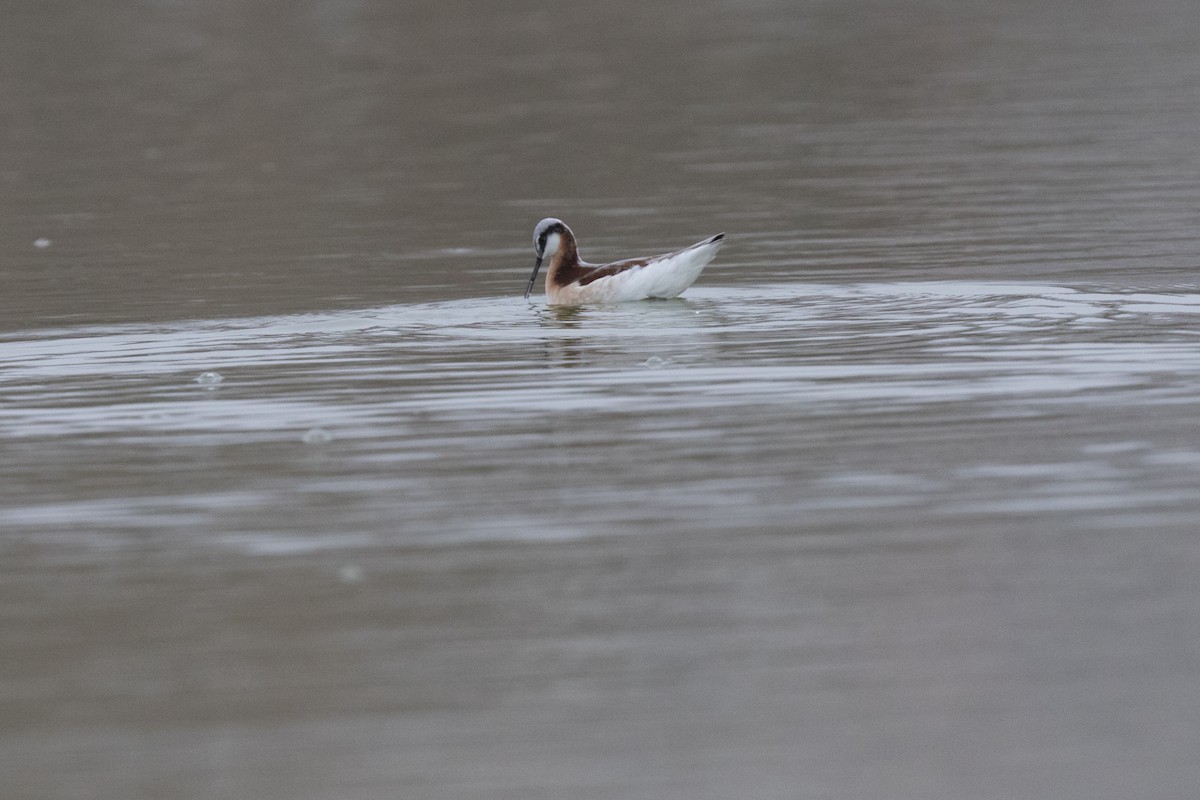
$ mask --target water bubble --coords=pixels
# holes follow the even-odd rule
[[[39,249],[46,249],[52,244],[51,240],[45,237],[40,237],[35,239],[33,243],[34,246]]]
[[[223,381],[223,376],[216,372],[212,371],[207,371],[199,375],[195,380],[199,385],[212,388],[219,384]]]
[[[337,574],[339,579],[342,583],[351,584],[360,583],[364,577],[364,572],[361,566],[352,564],[348,564],[340,567]]]
[[[323,444],[332,441],[333,437],[331,433],[323,428],[319,427],[315,427],[305,432],[302,438],[302,442],[306,444]]]
[[[663,368],[667,364],[666,360],[657,356],[652,356],[643,361],[643,366],[653,369]]]

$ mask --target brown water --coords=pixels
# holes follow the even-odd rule
[[[0,778],[12,798],[961,798],[1188,798],[1200,783],[1200,5],[1189,2],[721,2],[543,5],[225,2],[9,3],[0,33]],[[724,229],[730,241],[696,286],[679,300],[563,311],[521,301],[535,221],[550,214],[567,219],[594,261],[672,248]]]

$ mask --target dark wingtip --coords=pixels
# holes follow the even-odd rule
[[[719,241],[724,239],[726,234],[723,232],[712,237],[709,241],[714,242]]]

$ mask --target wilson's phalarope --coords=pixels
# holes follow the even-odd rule
[[[589,303],[612,303],[655,298],[672,298],[678,296],[692,284],[723,243],[724,233],[718,234],[681,250],[653,257],[635,258],[599,265],[583,262],[579,257],[575,238],[571,230],[560,220],[548,217],[537,224],[533,237],[537,259],[525,293],[528,300],[543,260],[550,259],[544,288],[548,302],[557,305],[577,305]]]

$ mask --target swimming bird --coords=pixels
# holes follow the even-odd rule
[[[693,283],[723,243],[724,233],[718,234],[681,250],[652,257],[633,258],[605,264],[589,264],[580,259],[575,238],[570,229],[558,218],[546,218],[537,224],[533,236],[536,260],[525,294],[528,300],[543,261],[550,259],[544,285],[548,302],[557,305],[576,305],[592,303],[613,303],[654,298],[672,298],[678,296]]]

